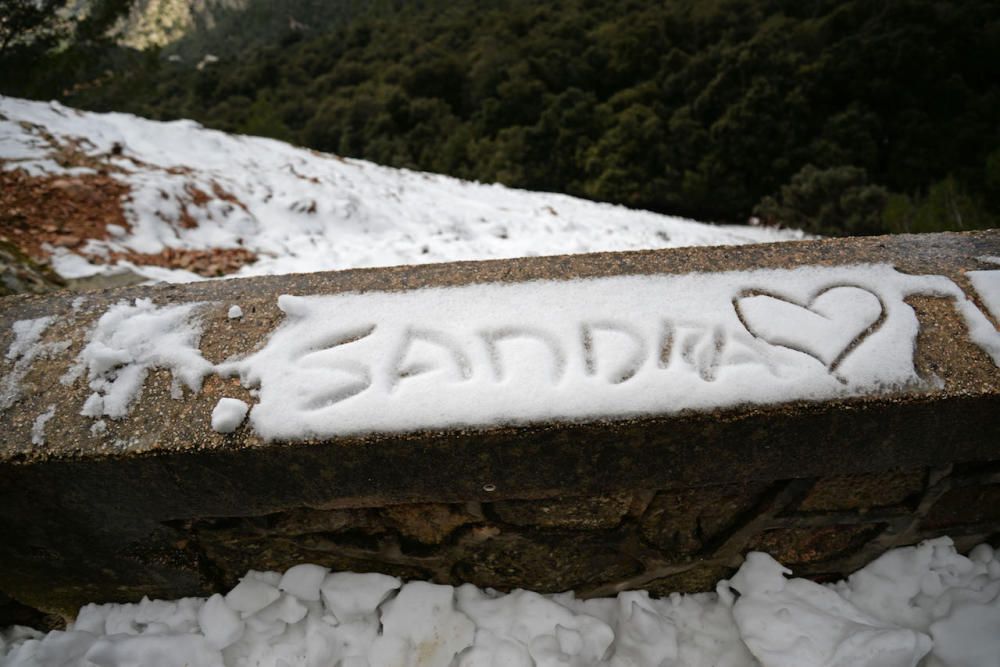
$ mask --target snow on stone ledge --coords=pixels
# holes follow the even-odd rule
[[[183,385],[196,392],[206,374],[237,375],[259,401],[248,411],[254,432],[268,440],[296,440],[365,433],[621,418],[864,395],[927,388],[936,378],[920,378],[912,362],[920,323],[905,299],[914,294],[948,298],[967,325],[969,337],[1000,365],[1000,331],[952,280],[943,276],[904,274],[885,263],[742,271],[615,276],[585,279],[481,284],[399,291],[277,297],[285,318],[256,353],[213,366],[201,354],[200,302],[157,306],[149,298],[114,304],[96,321],[76,362],[61,379],[68,386],[85,373],[91,393],[79,410],[85,417],[123,419],[139,396],[150,369],[170,370],[174,398],[181,398]],[[0,381],[0,407],[17,399],[18,384],[36,357],[67,349],[69,342],[41,344],[40,338],[53,318],[15,321],[7,363],[13,367]],[[223,434],[238,428],[249,405],[225,398],[206,421]],[[968,272],[981,301],[993,309],[997,291],[996,271]]]
[[[54,315],[38,318],[15,321],[12,326],[13,339],[3,360],[11,363],[12,367],[0,378],[0,411],[6,410],[15,404],[21,395],[21,384],[34,362],[38,359],[55,356],[69,348],[70,342],[66,341],[47,343],[40,342],[48,327],[55,321]]]
[[[260,402],[250,412],[253,428],[266,439],[294,439],[371,432],[618,417],[803,400],[820,400],[920,386],[913,359],[919,323],[904,299],[913,293],[953,298],[974,339],[1000,363],[1000,334],[952,281],[941,276],[914,276],[882,264],[672,275],[624,276],[581,280],[486,284],[396,292],[349,293],[327,296],[281,296],[278,303],[286,318],[262,349],[247,358],[217,366],[217,373],[240,375],[247,386],[259,387]]]
[[[182,383],[193,391],[199,391],[203,377],[211,371],[212,365],[202,357],[199,348],[201,328],[193,316],[200,303],[159,307],[148,299],[137,299],[131,304],[124,301],[108,309],[99,319],[79,356],[78,363],[61,380],[67,385],[86,369],[89,386],[93,391],[81,410],[81,415],[95,417],[108,416],[117,420],[127,415],[133,402],[140,395],[147,373],[154,368],[170,369],[173,378],[172,395],[180,399]]]

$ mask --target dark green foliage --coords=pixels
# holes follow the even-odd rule
[[[13,52],[28,49],[49,48],[65,33],[55,11],[66,4],[66,0],[0,0],[0,58],[9,58]]]
[[[85,108],[125,110],[156,118],[190,117],[223,130],[266,135],[349,156],[534,189],[552,190],[698,218],[742,222],[756,209],[775,222],[833,234],[997,226],[1000,213],[1000,3],[996,0],[673,0],[556,0],[544,3],[521,0],[324,1],[258,2],[243,11],[220,14],[215,31],[204,26],[161,54],[109,49],[82,64],[54,54],[38,60],[31,76],[2,86],[3,93],[56,98]],[[190,55],[210,51],[222,56],[221,61],[198,72]],[[167,52],[185,55],[181,63],[166,60]]]
[[[107,34],[116,21],[127,13],[134,0],[91,0],[86,13],[72,14],[69,10],[70,0],[0,0],[0,92],[55,97],[78,82],[94,78],[96,70],[90,64],[98,61],[110,65],[120,61],[113,52],[113,45]]]
[[[969,192],[965,186],[950,176],[933,184],[925,194],[910,197],[905,195],[894,195],[890,197],[883,212],[884,227],[887,231],[897,233],[903,232],[910,233],[938,231],[942,229],[955,230],[965,230],[998,226],[995,209],[988,209],[982,197]]]
[[[821,170],[811,165],[807,165],[794,176],[789,184],[782,187],[779,200],[767,196],[754,211],[766,222],[780,221],[784,224],[810,232],[823,235],[836,234],[860,235],[875,234],[883,230],[882,213],[888,200],[888,194],[884,187],[868,184],[865,170],[850,165]]]

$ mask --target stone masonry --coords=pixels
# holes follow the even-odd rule
[[[912,363],[923,382],[850,396],[614,417],[367,433],[286,441],[264,441],[247,422],[228,435],[209,428],[211,410],[221,396],[257,400],[237,379],[210,374],[199,391],[172,392],[170,372],[153,369],[131,414],[98,427],[80,412],[91,390],[84,379],[62,382],[98,318],[112,305],[142,297],[159,304],[202,302],[200,351],[212,365],[259,350],[282,320],[277,295],[395,292],[470,284],[616,276],[887,263],[903,274],[943,276],[955,284],[995,328],[997,315],[971,283],[966,272],[1000,270],[989,258],[1000,256],[1000,232],[811,241],[754,246],[619,253],[380,269],[109,290],[95,293],[16,296],[0,300],[0,353],[12,348],[15,322],[55,315],[29,364],[15,355],[0,360],[0,390],[18,384],[0,418],[0,625],[17,621],[30,609],[70,618],[81,603],[206,594],[232,586],[247,569],[282,569],[304,561],[342,570],[375,571],[445,583],[604,595],[640,587],[656,593],[706,590],[735,570],[748,550],[766,550],[799,574],[823,581],[840,578],[888,549],[950,534],[962,550],[986,540],[1000,547],[1000,374],[988,351],[974,341],[952,298],[920,295],[906,299],[919,324]],[[238,327],[226,315],[234,302],[245,312]],[[37,421],[53,405],[39,443]]]

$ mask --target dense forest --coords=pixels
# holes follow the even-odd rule
[[[269,136],[350,157],[538,190],[550,190],[705,220],[744,222],[752,217],[826,234],[859,234],[1000,226],[1000,2],[987,0],[675,0],[564,0],[542,3],[525,0],[338,2],[319,19],[299,0],[300,16],[279,21],[230,20],[174,49],[129,50],[92,35],[34,49],[29,40],[0,53],[0,93],[54,99],[87,109],[126,111],[158,119],[191,118],[221,130]],[[196,68],[195,52],[216,43],[219,61]],[[257,2],[245,11],[273,15],[275,3]]]

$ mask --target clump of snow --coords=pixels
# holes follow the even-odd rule
[[[803,665],[835,665],[844,667],[876,664],[880,667],[912,667],[931,650],[932,640],[925,634],[884,622],[860,609],[833,590],[803,579],[786,580],[784,576],[792,572],[764,553],[751,553],[740,570],[730,583],[730,587],[741,594],[733,609],[734,618],[744,642],[762,664],[775,667],[799,667]]]
[[[97,322],[78,358],[78,367],[87,371],[87,379],[92,392],[80,414],[93,417],[107,416],[117,420],[124,417],[140,394],[148,371],[158,368],[170,370],[172,374],[172,396],[180,398],[182,383],[194,391],[200,389],[202,378],[211,371],[212,365],[202,357],[199,348],[201,327],[193,316],[200,303],[157,307],[150,299],[139,299],[132,303],[123,301],[108,309]]]
[[[236,430],[245,418],[249,407],[243,400],[225,397],[219,400],[212,412],[211,421],[212,429],[220,433],[230,433]]]
[[[285,572],[279,583],[279,589],[293,595],[300,600],[312,602],[319,601],[321,594],[321,587],[330,569],[310,564],[302,564],[291,568]]]
[[[420,665],[426,667],[448,667],[461,652],[473,645],[476,629],[475,623],[455,606],[455,591],[453,587],[421,582],[411,582],[403,587],[395,598],[383,604],[380,610],[382,631],[372,644],[369,653],[369,664],[373,667],[390,667],[408,663],[413,655],[419,656]]]
[[[236,275],[261,275],[404,264],[637,249],[764,242],[803,238],[802,232],[743,226],[717,226],[549,193],[530,192],[377,165],[296,148],[274,140],[224,134],[189,121],[157,122],[119,113],[101,114],[75,111],[55,104],[0,97],[0,169],[22,168],[36,175],[69,173],[50,156],[73,137],[86,138],[76,146],[90,158],[107,163],[109,175],[127,184],[132,192],[123,207],[130,229],[110,228],[109,240],[92,240],[88,247],[96,255],[109,252],[159,253],[166,248],[198,250],[243,248],[260,257]],[[66,277],[81,277],[109,270],[69,251],[58,250],[52,260],[55,270]],[[198,280],[196,273],[123,263],[119,266],[156,280]]]
[[[218,654],[201,635],[184,635],[165,637],[154,635],[143,635],[133,636],[127,635],[123,637],[100,637],[94,642],[83,656],[84,664],[92,664],[98,667],[117,667],[155,665],[159,667],[190,667],[196,665],[219,665]]]
[[[234,305],[229,308],[227,315],[229,319],[238,319],[243,317],[243,312],[242,308],[238,305]]]
[[[266,439],[296,439],[382,431],[664,413],[756,403],[830,399],[924,384],[912,363],[919,322],[905,299],[914,293],[951,297],[969,325],[972,338],[1000,361],[1000,334],[951,279],[904,274],[885,264],[676,275],[623,276],[582,280],[486,284],[395,292],[374,292],[278,298],[286,319],[259,352],[216,367],[221,374],[239,374],[246,386],[258,388],[260,401],[249,414],[255,431]]]
[[[957,555],[950,540],[943,538],[924,542],[919,546],[892,550],[836,586],[837,592],[857,607],[885,622],[926,632],[933,641],[930,665],[936,667],[942,665],[969,666],[995,664],[1000,657],[1000,554],[987,544],[979,545],[965,558]]]
[[[0,380],[0,410],[9,409],[21,396],[21,383],[36,360],[58,354],[69,348],[71,342],[40,343],[43,334],[55,319],[52,315],[40,318],[15,321],[12,327],[14,338],[5,356],[5,360],[12,363],[12,367]]]
[[[373,667],[407,665],[414,667],[576,666],[641,667],[915,667],[996,667],[1000,649],[1000,558],[987,544],[976,548],[966,557],[958,554],[948,537],[889,552],[844,581],[829,586],[789,577],[790,572],[764,553],[751,553],[734,578],[719,582],[716,592],[653,598],[643,591],[622,592],[615,598],[580,600],[571,593],[544,596],[523,589],[504,594],[467,585],[456,588],[374,574],[332,573],[318,566],[296,566],[285,573],[251,572],[228,594],[196,599],[84,606],[66,632],[40,633],[19,627],[0,632],[0,661],[7,667],[58,665],[225,667],[230,666]]]
[[[348,624],[362,620],[368,615],[401,586],[402,582],[398,578],[376,573],[359,574],[355,573],[332,573],[327,576],[321,585],[321,594],[325,606],[339,623]]]
[[[35,445],[45,445],[45,427],[48,421],[55,415],[56,405],[53,404],[48,406],[47,410],[37,416],[33,423],[31,431],[31,442]]]
[[[245,629],[245,625],[239,613],[226,603],[225,598],[220,594],[215,594],[207,600],[198,613],[198,622],[209,645],[218,650],[226,648],[241,638]]]
[[[228,593],[225,598],[226,603],[234,610],[248,616],[253,614],[267,607],[281,597],[281,591],[275,586],[254,576],[252,572],[241,580],[239,584]]]

